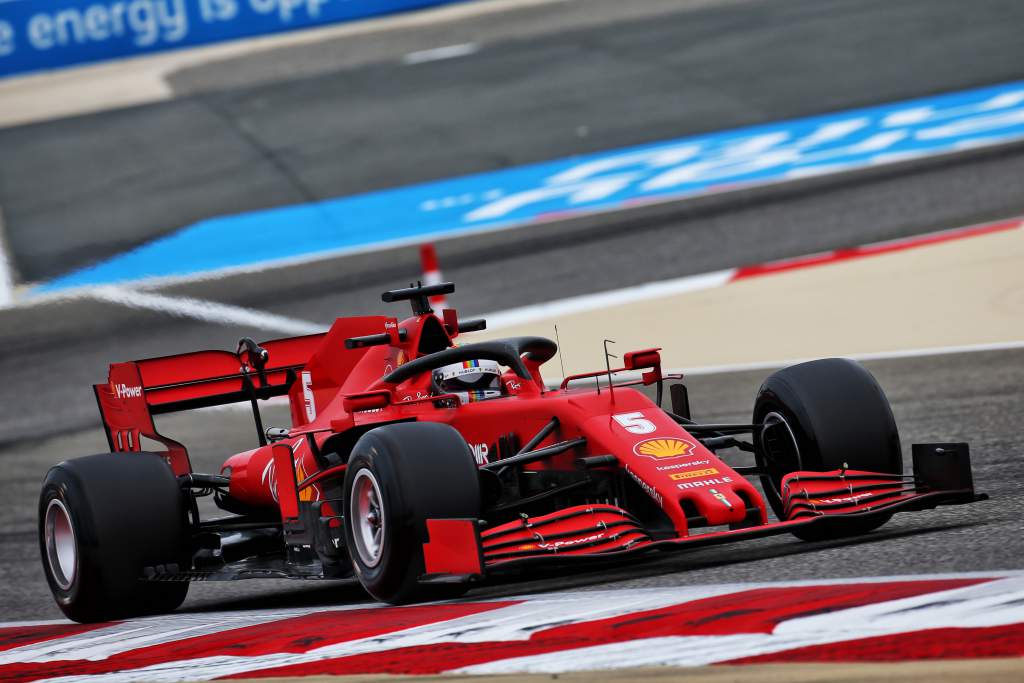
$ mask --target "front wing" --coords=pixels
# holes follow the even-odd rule
[[[655,539],[634,516],[614,505],[588,505],[572,507],[539,518],[524,518],[479,532],[477,520],[428,520],[428,531],[433,541],[424,545],[427,574],[422,579],[427,582],[467,580],[491,571],[537,564],[566,564],[584,561],[607,561],[653,551],[701,547],[798,531],[813,531],[824,538],[843,535],[843,527],[884,521],[894,513],[931,509],[941,505],[967,504],[988,498],[974,491],[967,444],[914,444],[914,475],[906,476],[843,469],[826,472],[793,472],[782,479],[782,498],[785,520],[740,529],[714,530],[673,538]]]

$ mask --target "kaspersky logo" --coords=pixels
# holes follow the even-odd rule
[[[693,443],[679,438],[655,438],[642,441],[635,445],[633,450],[637,455],[659,459],[668,459],[688,455],[695,446]]]

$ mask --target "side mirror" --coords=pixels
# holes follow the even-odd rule
[[[650,369],[650,372],[646,372],[642,374],[642,380],[645,385],[649,385],[662,379],[661,367],[660,348],[651,348],[642,350],[627,352],[624,356],[624,367],[628,370]]]

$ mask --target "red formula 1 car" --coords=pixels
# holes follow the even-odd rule
[[[325,334],[268,341],[261,345],[243,338],[236,353],[211,350],[111,365],[108,383],[94,387],[112,452],[58,463],[46,476],[39,506],[42,559],[52,593],[67,616],[80,622],[172,610],[182,603],[190,581],[272,577],[336,579],[355,576],[372,596],[390,602],[455,597],[485,575],[528,564],[581,562],[727,542],[789,532],[807,540],[864,533],[883,524],[895,512],[975,501],[967,444],[915,444],[912,476],[904,475],[899,436],[887,400],[872,375],[851,360],[825,359],[788,367],[770,376],[759,389],[750,424],[701,424],[691,420],[685,385],[679,376],[663,376],[657,348],[624,353],[624,367],[565,378],[557,389],[545,386],[539,368],[556,354],[556,344],[546,338],[522,337],[454,346],[454,337],[486,327],[483,320],[460,320],[453,309],[434,315],[428,297],[455,290],[447,283],[385,292],[384,302],[410,300],[415,315],[403,321],[383,316],[339,318]],[[216,475],[193,472],[185,446],[157,433],[153,415],[242,401],[252,402],[260,446],[229,457]],[[287,395],[293,426],[263,429],[258,401]],[[754,453],[755,467],[730,467],[716,452],[736,448]],[[207,495],[228,515],[202,520],[196,498]],[[143,452],[142,438],[164,444],[163,452]],[[633,381],[612,384],[619,371],[632,371]],[[664,385],[668,384],[672,411],[661,408]],[[649,385],[655,400],[635,387]],[[764,495],[747,478],[760,478]]]

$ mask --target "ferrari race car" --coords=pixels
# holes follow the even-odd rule
[[[749,424],[703,424],[692,420],[682,375],[663,375],[658,348],[623,353],[623,367],[564,377],[556,388],[545,385],[540,367],[558,351],[550,339],[524,336],[455,346],[458,335],[485,329],[485,320],[462,320],[451,308],[435,315],[429,298],[455,291],[452,283],[385,291],[383,302],[411,301],[413,316],[403,321],[387,316],[339,317],[326,333],[257,343],[244,337],[235,352],[210,350],[110,365],[108,382],[94,387],[111,452],[64,461],[45,477],[39,504],[39,537],[45,574],[57,602],[68,618],[83,622],[174,610],[185,600],[189,582],[251,578],[357,579],[374,598],[394,603],[456,597],[485,576],[528,565],[577,563],[729,542],[783,533],[814,540],[865,533],[884,524],[894,513],[976,501],[967,443],[914,444],[912,475],[904,475],[899,435],[887,400],[873,376],[856,362],[834,358],[803,363],[773,373],[760,387]],[[218,474],[194,472],[185,446],[157,432],[153,416],[235,402],[251,402],[259,446],[228,457]],[[287,396],[292,427],[264,427],[259,402]],[[719,453],[733,448],[753,453],[755,466],[730,466]],[[204,519],[196,502],[207,495],[227,514]],[[667,385],[671,410],[661,407]]]

